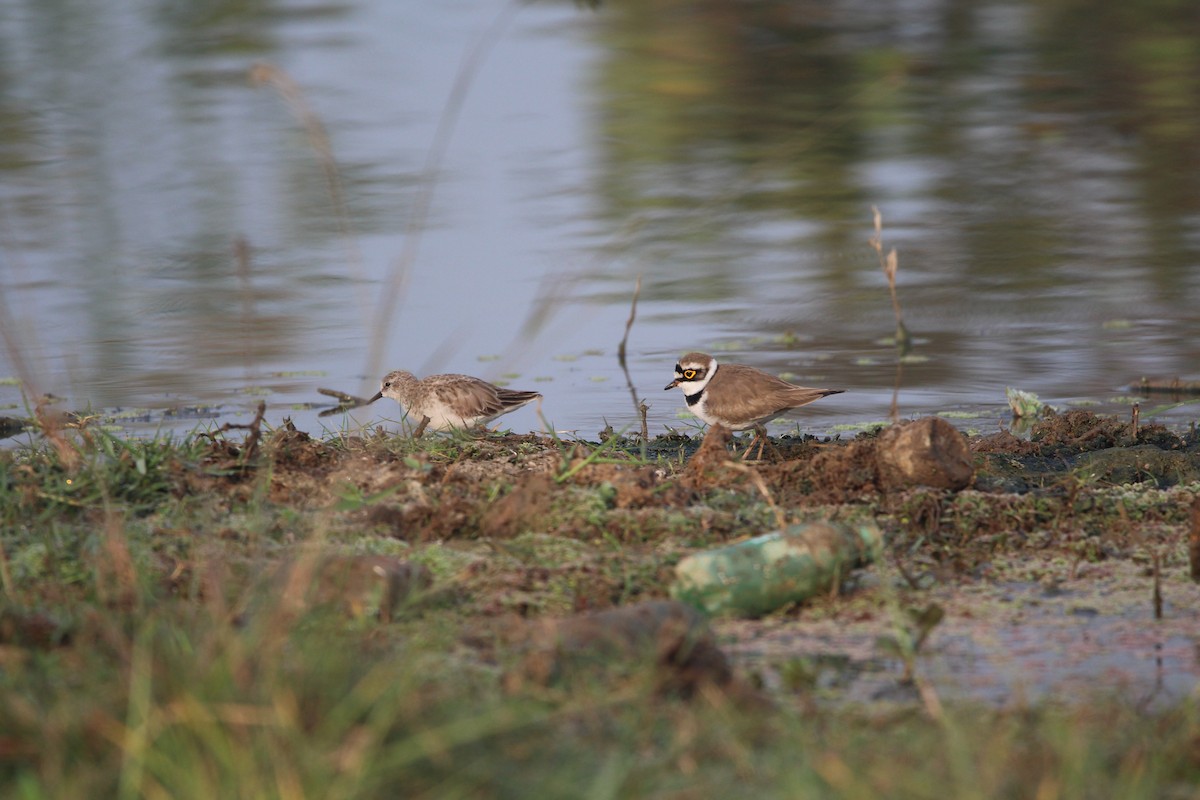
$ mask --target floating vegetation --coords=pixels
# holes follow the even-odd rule
[[[891,424],[889,421],[866,421],[868,422],[841,423],[830,426],[830,430],[837,432],[872,431],[884,428]]]
[[[900,357],[900,363],[907,364],[914,364],[925,363],[931,360],[929,356],[910,352],[905,354]]]
[[[1041,415],[1047,407],[1043,402],[1039,400],[1037,395],[1033,393],[1006,387],[1006,398],[1015,418],[1035,418]]]
[[[131,408],[115,410],[104,415],[109,419],[116,421],[148,421],[153,413],[153,410],[148,408]]]
[[[804,342],[811,341],[813,337],[809,336],[801,337],[793,331],[788,331],[774,337],[773,342],[775,344],[787,347],[792,347]]]

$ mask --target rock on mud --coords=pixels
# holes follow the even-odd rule
[[[308,557],[300,557],[278,568],[276,578],[280,600],[290,611],[299,612],[319,608],[336,608],[356,619],[372,616],[384,622],[390,622],[398,610],[417,592],[430,586],[433,581],[428,570],[422,565],[391,557],[372,555],[315,555]]]
[[[946,420],[936,417],[927,417],[912,422],[896,424],[881,431],[876,441],[876,458],[881,488],[888,490],[920,485],[941,489],[960,490],[970,485],[974,474],[971,453],[965,438]]]
[[[507,677],[506,684],[511,690],[528,681],[541,685],[636,674],[647,669],[653,670],[656,689],[663,693],[690,696],[705,685],[736,691],[752,692],[735,680],[730,664],[716,643],[715,637],[705,618],[693,608],[680,602],[658,600],[565,618],[541,620],[530,625],[527,653],[519,668]]]

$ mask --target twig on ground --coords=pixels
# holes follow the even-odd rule
[[[239,461],[244,467],[256,453],[261,437],[261,428],[266,406],[265,401],[260,401],[257,408],[255,418],[249,423],[225,423],[216,432],[223,433],[230,430],[241,429],[250,431],[243,443],[242,453]],[[205,434],[211,439],[216,439],[211,435]]]

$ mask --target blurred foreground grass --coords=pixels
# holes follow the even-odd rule
[[[933,720],[918,706],[885,709],[806,702],[802,694],[775,698],[776,709],[749,708],[715,688],[686,699],[660,694],[649,670],[557,686],[509,680],[520,656],[452,596],[401,607],[390,623],[334,608],[286,602],[271,565],[348,543],[335,509],[314,510],[271,499],[269,460],[252,469],[211,458],[224,444],[202,438],[124,440],[96,431],[67,435],[78,462],[64,465],[61,445],[0,452],[0,797],[523,797],[1200,797],[1200,707],[1195,696],[1175,707],[1140,708],[1099,697],[1007,709],[955,703]],[[185,479],[199,472],[231,475],[237,491],[199,491]],[[396,542],[365,543],[360,535],[354,547],[384,549]]]

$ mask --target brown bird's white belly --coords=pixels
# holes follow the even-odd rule
[[[744,431],[781,416],[787,409],[782,409],[762,416],[751,418],[739,418],[735,419],[715,413],[707,407],[707,392],[702,392],[698,401],[694,404],[689,403],[689,410],[697,417],[709,425],[717,424],[734,431]]]

